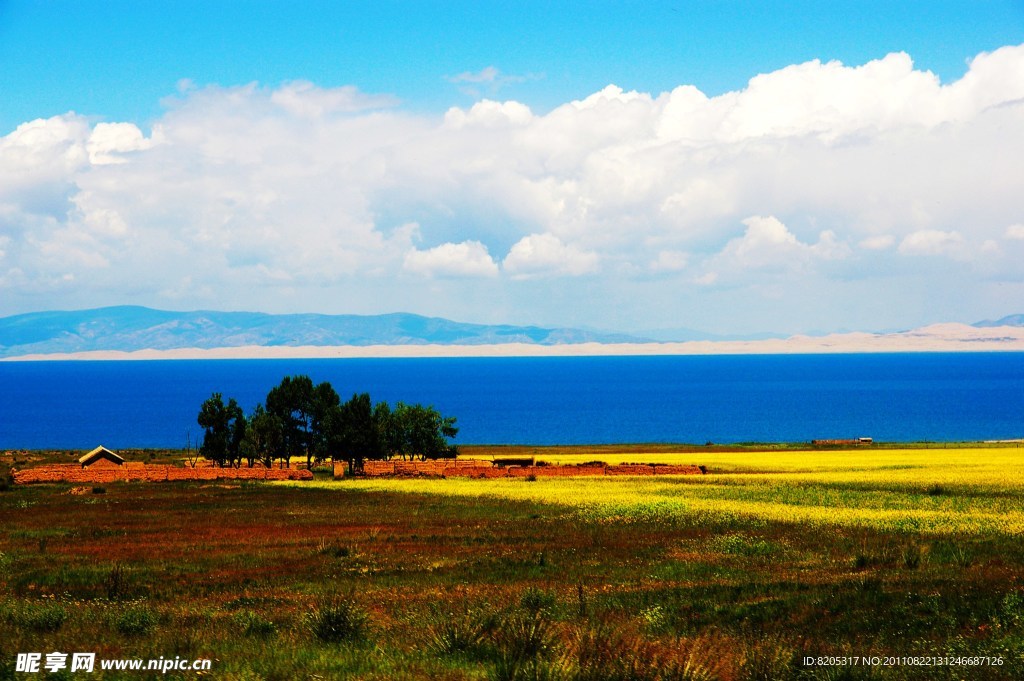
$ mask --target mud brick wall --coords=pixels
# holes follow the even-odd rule
[[[652,465],[638,464],[620,464],[606,467],[606,475],[654,475],[654,468]]]
[[[264,480],[313,480],[314,478],[312,471],[305,469],[266,469]],[[246,469],[235,469],[239,471]]]
[[[410,461],[398,461],[394,462],[394,475],[419,476],[430,476],[439,477],[443,475],[446,468],[446,463],[442,460],[418,462]]]
[[[363,472],[368,477],[395,476],[417,476],[483,478],[526,477],[568,477],[618,475],[698,475],[706,473],[705,467],[694,465],[646,464],[596,465],[576,465],[520,466],[496,467],[489,462],[469,460],[438,460],[425,462],[405,461],[368,461],[364,463]]]
[[[674,475],[702,475],[707,473],[706,467],[697,465],[681,465],[659,464],[654,464],[654,475],[663,475],[667,474]]]
[[[60,464],[36,467],[14,472],[14,484],[58,483],[62,482],[81,483],[105,483],[121,481],[135,481],[156,482],[186,480],[213,481],[218,480],[312,480],[314,475],[309,470],[250,468],[181,467],[162,465],[148,465],[135,463],[122,466],[82,467],[77,464]]]
[[[395,461],[365,461],[363,465],[363,471],[366,476],[376,476],[393,475],[395,472]]]
[[[443,477],[491,478],[508,476],[507,469],[490,466],[452,466],[445,469]]]

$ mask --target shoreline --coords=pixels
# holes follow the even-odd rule
[[[814,337],[798,335],[783,339],[740,341],[693,341],[650,343],[591,343],[544,345],[521,343],[466,345],[451,344],[336,346],[246,346],[207,348],[144,349],[132,351],[103,350],[61,353],[33,353],[1,358],[5,362],[32,361],[91,361],[275,359],[439,358],[657,356],[898,353],[913,352],[1024,352],[1024,327],[993,327],[979,328],[961,324],[938,324],[909,331],[883,334],[857,332]]]

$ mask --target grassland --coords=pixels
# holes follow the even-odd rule
[[[880,531],[942,533],[974,536],[994,533],[1024,537],[1024,450],[1013,448],[897,449],[838,451],[752,451],[702,454],[700,461],[710,469],[712,475],[660,478],[545,479],[529,485],[508,484],[502,480],[469,481],[380,479],[355,482],[363,489],[385,492],[406,492],[473,497],[493,497],[565,506],[582,518],[608,522],[630,522],[642,517],[670,522],[689,519],[765,521],[796,523],[806,526],[865,527]],[[633,453],[609,453],[601,459],[609,463],[636,462],[692,463],[696,454]],[[536,459],[569,464],[592,460],[593,452],[538,455]]]
[[[682,453],[634,447],[534,452],[557,461],[682,461],[707,465],[711,475],[663,478],[443,480],[350,480],[292,484],[197,485],[185,483],[109,485],[98,494],[73,495],[62,485],[9,489],[0,496],[0,677],[12,679],[16,652],[96,651],[109,657],[212,657],[214,679],[360,678],[391,679],[1020,679],[1024,672],[1024,454],[1016,447],[996,448],[824,451],[703,449]],[[1000,666],[808,666],[804,659],[825,656],[997,657]],[[144,672],[121,677],[96,673],[89,678],[147,678]]]

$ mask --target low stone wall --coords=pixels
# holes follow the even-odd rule
[[[307,470],[254,467],[253,468],[183,467],[164,465],[146,465],[136,462],[130,462],[124,465],[98,468],[90,467],[84,468],[77,464],[60,464],[41,466],[13,472],[14,484],[57,483],[61,482],[84,483],[106,483],[120,481],[135,481],[156,482],[186,480],[214,481],[219,480],[313,480],[313,473]]]
[[[470,460],[437,460],[424,462],[406,461],[368,461],[364,463],[363,474],[370,477],[401,476],[491,478],[518,477],[569,477],[615,475],[700,475],[706,473],[705,467],[694,465],[643,464],[599,465],[592,464],[578,465],[516,466],[501,467],[493,466],[490,461]]]

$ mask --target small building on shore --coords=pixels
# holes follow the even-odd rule
[[[78,459],[79,464],[84,468],[100,468],[122,466],[125,464],[125,459],[114,452],[102,446],[99,446]]]

